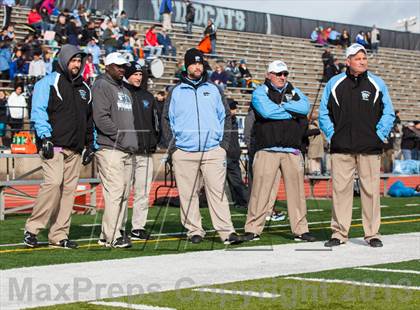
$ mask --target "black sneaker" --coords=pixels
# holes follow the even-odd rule
[[[31,233],[27,231],[25,231],[24,234],[24,239],[23,241],[26,246],[33,248],[38,246],[38,243],[36,235]]]
[[[132,230],[131,233],[131,239],[134,240],[150,240],[152,239],[150,235],[143,229],[139,229],[137,230]]]
[[[75,249],[78,248],[78,244],[75,242],[68,239],[64,239],[56,243],[49,243],[49,246],[55,248],[71,249]]]
[[[99,239],[98,242],[98,244],[102,246],[106,246],[109,245],[106,240],[107,239]]]
[[[251,232],[245,232],[245,234],[241,237],[242,241],[256,241],[260,240],[260,235],[255,234]]]
[[[369,246],[377,248],[375,247],[383,247],[383,244],[381,240],[377,238],[373,238],[368,241]]]
[[[324,244],[325,247],[331,247],[338,246],[344,244],[345,244],[345,242],[340,240],[341,239],[336,238],[332,238],[325,243]]]
[[[198,244],[202,242],[203,238],[202,236],[198,235],[194,235],[189,238],[190,242],[194,244]]]
[[[110,245],[113,248],[129,248],[131,247],[131,243],[129,239],[123,236],[121,236],[113,241]]]
[[[224,240],[224,244],[226,245],[233,244],[239,244],[243,242],[242,238],[235,232],[232,232],[228,237],[228,238]]]
[[[303,233],[303,234],[298,236],[294,236],[294,240],[297,241],[301,241],[312,242],[316,241],[316,238],[309,232],[305,232],[307,233]]]

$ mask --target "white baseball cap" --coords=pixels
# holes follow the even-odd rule
[[[267,72],[272,72],[277,73],[285,71],[288,72],[288,70],[287,66],[284,62],[280,61],[274,61],[269,64]]]
[[[350,57],[351,56],[356,55],[359,51],[363,51],[366,55],[367,54],[366,50],[361,44],[355,43],[346,49],[346,58]]]
[[[112,64],[121,65],[128,64],[128,63],[127,59],[120,53],[118,52],[114,52],[107,55],[104,62],[105,66],[111,65]]]

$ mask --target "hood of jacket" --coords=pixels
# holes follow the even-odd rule
[[[62,47],[62,48],[58,56],[58,63],[59,65],[57,69],[64,75],[71,81],[74,81],[81,77],[86,60],[87,56],[87,54],[80,50],[75,46],[73,45],[67,44]],[[79,53],[82,57],[81,69],[79,71],[78,75],[75,77],[72,76],[68,70],[68,65],[71,59]]]

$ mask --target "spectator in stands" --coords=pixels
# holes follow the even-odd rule
[[[402,131],[402,137],[401,148],[404,160],[417,160],[417,156],[418,146],[420,135],[420,131],[417,130],[414,122],[409,122],[407,125],[403,126]]]
[[[321,56],[323,64],[323,80],[324,82],[328,81],[327,74],[327,68],[328,68],[333,65],[334,61],[334,57],[332,53],[331,54],[331,49],[328,47],[327,47],[324,52]]]
[[[350,46],[351,45],[351,41],[349,33],[347,29],[344,29],[342,32],[342,33],[339,40],[339,44],[340,44],[342,48],[346,48]]]
[[[106,27],[107,26],[102,35],[103,44],[104,46],[106,56],[107,55],[116,51],[117,51],[118,45],[118,37],[119,37],[116,30],[115,31],[114,23],[111,19],[106,23]]]
[[[44,6],[43,8],[41,8],[39,12],[42,19],[42,21],[44,24],[45,30],[50,30],[54,28],[54,24],[51,20],[50,15],[49,15],[47,10]]]
[[[241,87],[245,88],[247,87],[251,87],[252,77],[252,75],[247,67],[247,64],[245,59],[241,59],[239,65],[239,71],[241,76],[240,77]]]
[[[336,32],[335,28],[331,28],[328,39],[328,43],[332,44],[333,45],[337,45],[339,44],[340,36],[341,35],[337,30]]]
[[[29,70],[28,75],[37,77],[46,75],[46,72],[45,63],[41,56],[42,56],[42,52],[40,51],[35,51],[33,60],[30,62],[29,66]]]
[[[95,23],[94,21],[89,21],[84,27],[82,31],[81,32],[81,39],[80,41],[81,45],[88,45],[91,40],[94,39],[98,44],[99,40],[96,28]]]
[[[16,6],[16,1],[14,0],[3,0],[2,2],[4,10],[4,17],[2,26],[3,28],[8,27],[11,21],[12,11],[13,7]]]
[[[161,29],[163,30],[157,35],[158,44],[162,46],[162,54],[166,56],[168,56],[170,52],[172,57],[176,57],[176,47],[172,44],[171,39],[169,35],[165,29]]]
[[[129,31],[125,31],[127,32],[124,32],[123,36],[120,37],[118,41],[119,45],[119,49],[124,51],[127,55],[127,53],[131,56],[135,55],[134,54],[134,49],[132,45],[131,44],[131,39],[130,41],[131,34]]]
[[[129,20],[125,11],[123,10],[120,15],[117,19],[117,25],[122,33],[127,32],[125,31],[130,31],[130,24]]]
[[[0,79],[7,80],[10,78],[10,66],[12,61],[11,57],[12,57],[10,46],[7,42],[0,42]]]
[[[10,42],[16,39],[15,38],[14,28],[13,24],[9,24],[9,26],[4,28],[3,27],[2,34],[0,40],[1,41],[5,41]]]
[[[202,242],[205,232],[202,227],[199,205],[198,193],[203,182],[206,194],[213,226],[224,244],[240,243],[240,238],[236,233],[231,220],[229,205],[224,189],[224,184],[226,180],[226,151],[229,145],[231,121],[229,108],[223,98],[219,89],[213,84],[207,82],[203,54],[198,50],[194,48],[188,50],[185,54],[184,60],[187,71],[183,73],[180,83],[172,89],[165,105],[162,120],[162,124],[165,140],[169,142],[168,152],[171,156],[181,203],[181,223],[187,230],[188,239],[195,244]],[[204,104],[211,99],[212,104]]]
[[[186,33],[191,34],[192,34],[192,26],[194,22],[195,16],[195,9],[192,3],[192,1],[188,0],[185,1],[186,5],[186,18],[185,16],[186,22]]]
[[[78,22],[78,26],[82,27],[82,28],[86,26],[88,24],[90,17],[90,12],[86,10],[85,6],[83,4],[79,4],[78,8],[73,11],[73,15],[74,15]]]
[[[311,33],[310,38],[310,42],[313,43],[317,43],[319,30],[317,26]]]
[[[53,63],[52,52],[51,50],[47,50],[44,54],[44,58],[45,68],[46,74],[49,74],[53,72]]]
[[[92,55],[92,63],[93,63],[95,67],[95,70],[98,74],[100,71],[100,61],[101,51],[98,45],[97,44],[97,40],[93,37],[91,37],[86,47],[85,48],[85,53]]]
[[[223,65],[221,62],[217,63],[215,67],[215,71],[211,74],[210,80],[218,86],[223,90],[226,88],[228,79],[228,76],[224,70]]]
[[[173,10],[172,5],[172,0],[162,0],[159,12],[161,16],[162,14],[162,27],[163,29],[168,31],[172,30],[171,19],[172,14]]]
[[[157,107],[153,95],[142,86],[147,84],[147,71],[138,63],[133,61],[127,67],[125,71],[125,78],[128,83],[124,83],[125,87],[129,90],[133,99],[132,108],[133,106],[134,125],[137,136],[138,146],[138,151],[134,154],[133,165],[134,174],[133,179],[134,196],[132,222],[131,240],[148,240],[151,236],[146,232],[145,228],[149,207],[149,195],[152,183],[153,173],[153,163],[152,154],[156,151],[159,135],[159,125]],[[126,202],[128,209],[128,199]]]
[[[130,91],[122,84],[126,66],[128,62],[121,53],[115,52],[107,55],[105,59],[105,73],[97,78],[92,88],[93,100],[93,113],[99,149],[96,153],[98,168],[98,173],[103,186],[105,207],[102,223],[102,231],[98,244],[118,248],[126,248],[131,246],[130,238],[125,234],[126,209],[132,174],[132,154],[138,151],[138,143],[133,114],[133,103]]]
[[[95,67],[93,63],[93,58],[91,54],[88,54],[86,60],[85,65],[83,69],[83,80],[90,86],[91,86],[93,81],[96,76],[96,72]]]
[[[362,45],[355,43],[346,50],[346,59],[347,71],[332,78],[325,87],[321,102],[319,114],[320,126],[330,144],[333,191],[333,208],[331,225],[332,233],[331,239],[325,243],[326,247],[339,246],[347,241],[351,222],[353,202],[353,182],[355,171],[358,171],[361,193],[362,212],[365,241],[372,247],[379,247],[383,245],[379,235],[380,219],[380,157],[384,143],[388,142],[389,135],[394,123],[395,116],[394,111],[387,87],[382,79],[368,71],[367,51]]]
[[[238,86],[238,81],[241,77],[241,74],[237,63],[236,60],[231,60],[232,61],[229,61],[227,67],[226,65],[225,72],[227,73],[228,77],[228,85],[231,84],[231,86],[236,87]]]
[[[180,80],[183,72],[185,72],[184,61],[182,60],[178,60],[176,67],[176,69],[174,75],[176,79]]]
[[[211,45],[211,54],[216,55],[216,46],[217,34],[216,36],[217,29],[215,25],[214,24],[212,19],[208,19],[207,26],[204,31],[204,35],[207,36],[209,36]]]
[[[27,108],[28,106],[24,92],[24,88],[23,84],[16,84],[14,88],[14,92],[11,93],[8,98],[7,104],[10,115],[9,125],[13,129],[15,133],[23,128],[24,120],[27,116]]]
[[[162,47],[158,42],[156,31],[156,25],[152,25],[146,33],[144,42],[144,46],[148,51],[148,57],[158,57],[161,55],[162,51]]]
[[[31,10],[28,15],[27,20],[28,25],[32,27],[34,29],[39,33],[45,31],[45,27],[41,16],[37,10],[36,6],[32,6]]]
[[[77,46],[81,45],[80,44],[79,40],[82,36],[80,27],[79,27],[76,19],[72,16],[71,18],[70,16],[69,23],[67,24],[68,44],[69,44]]]
[[[42,141],[40,154],[42,161],[44,180],[39,192],[31,215],[26,222],[24,236],[24,244],[31,248],[38,245],[37,234],[50,223],[48,238],[50,246],[67,249],[74,249],[78,247],[76,242],[69,240],[69,233],[75,193],[79,178],[80,164],[87,165],[93,158],[93,147],[94,141],[91,98],[90,89],[82,81],[81,73],[83,66],[85,54],[72,45],[64,45],[60,51],[57,71],[45,77],[36,84],[32,104],[31,119],[34,123],[37,139]]]
[[[365,39],[367,43],[367,44],[365,48],[369,50],[371,50],[371,33],[369,30],[368,33],[367,31],[365,35]]]
[[[361,31],[356,35],[355,42],[361,45],[365,48],[369,47],[368,46],[368,42],[366,40],[366,36],[364,32],[362,31]]]
[[[26,55],[23,53],[22,49],[17,49],[11,64],[10,65],[10,79],[12,80],[14,79],[16,75],[27,75],[29,70],[29,65],[27,61]],[[1,49],[0,51],[0,69],[1,67]]]
[[[392,133],[390,133],[394,135],[394,143],[393,147],[394,151],[394,159],[396,159],[400,160],[402,157],[401,145],[402,141],[402,131],[403,125],[402,127],[400,116],[400,112],[399,110],[395,110],[395,115],[396,117],[394,123],[394,127]]]
[[[41,4],[40,8],[41,12],[45,7],[46,12],[47,10],[48,15],[52,15],[55,9],[55,0],[44,0]]]
[[[306,216],[306,205],[304,189],[304,171],[302,154],[299,150],[301,146],[303,129],[298,119],[302,118],[306,119],[310,104],[307,98],[302,92],[286,80],[289,73],[286,63],[280,61],[274,61],[268,65],[266,82],[254,91],[252,97],[252,107],[254,111],[256,120],[254,125],[256,154],[253,165],[253,182],[245,228],[244,240],[258,240],[264,228],[267,214],[271,213],[273,207],[269,203],[272,198],[273,187],[277,189],[280,178],[276,178],[280,169],[283,176],[287,193],[287,206],[293,235],[296,240],[313,242],[317,239],[309,232]]]
[[[6,144],[4,140],[4,139],[6,135],[7,124],[9,123],[9,116],[7,104],[7,99],[5,94],[4,91],[0,90],[0,150],[1,150],[6,148]]]
[[[380,41],[380,32],[376,27],[374,24],[371,31],[371,47],[373,55],[378,53],[378,49]]]
[[[237,105],[236,101],[232,99],[228,99],[227,102],[228,102],[231,114],[231,120],[232,124],[231,131],[231,141],[229,147],[227,151],[227,173],[226,175],[231,194],[231,196],[235,206],[239,208],[246,208],[248,203],[249,198],[249,194],[248,189],[244,183],[242,179],[242,174],[240,166],[240,162],[241,150],[239,143],[238,128],[238,122],[236,118]]]
[[[335,56],[333,59],[333,64],[328,66],[327,67],[325,70],[325,80],[326,82],[330,80],[332,77],[341,73],[344,66],[344,65],[340,63],[338,59]]]
[[[55,34],[55,41],[57,41],[59,45],[63,45],[67,43],[68,41],[68,27],[65,15],[61,14],[60,14],[57,19],[57,20],[56,24],[54,28]]]
[[[324,46],[328,46],[327,39],[329,38],[326,35],[324,30],[323,27],[319,26],[318,29],[317,44]]]

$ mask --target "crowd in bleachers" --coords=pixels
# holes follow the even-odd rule
[[[12,81],[13,89],[0,92],[1,115],[0,136],[4,136],[7,125],[14,132],[29,128],[29,123],[25,128],[25,122],[30,112],[31,92],[36,81],[53,71],[55,57],[61,45],[67,43],[82,47],[89,56],[86,62],[83,75],[84,80],[90,85],[103,70],[103,56],[115,51],[122,51],[133,60],[158,57],[175,58],[177,54],[176,45],[172,41],[170,31],[170,21],[164,28],[159,25],[151,25],[144,35],[134,30],[124,10],[118,14],[106,13],[87,9],[81,4],[73,11],[66,9],[59,11],[54,5],[55,1],[44,0],[32,8],[27,17],[28,33],[22,41],[17,40],[13,23],[9,22],[2,30],[0,38],[0,83],[4,86],[9,85],[8,80]],[[324,82],[345,70],[345,64],[341,63],[328,46],[333,45],[346,48],[354,41],[375,52],[378,48],[380,36],[378,28],[374,27],[369,31],[360,31],[355,38],[351,38],[348,31],[344,29],[340,32],[332,27],[318,27],[311,33],[311,41],[327,48],[321,57],[324,67],[323,78]],[[210,41],[210,57],[206,57],[205,68],[210,79],[224,91],[229,87],[240,87],[242,93],[250,93],[261,81],[254,79],[245,59],[233,59],[226,61],[217,58],[213,69],[209,62],[216,51],[216,28],[210,19],[203,33]],[[419,124],[410,123],[403,127],[399,122],[394,133],[393,159],[419,159]],[[308,158],[313,160],[307,170],[313,174],[328,173],[325,157],[328,149],[324,139],[316,134],[308,137]],[[181,74],[185,69],[183,61],[179,59],[172,83],[178,81]],[[170,85],[165,90],[156,92],[157,101],[163,103]],[[310,121],[310,130],[316,133],[317,121],[313,117]],[[190,11],[186,19],[187,23],[194,19],[194,12]],[[2,139],[1,146],[9,145],[11,139]],[[191,24],[187,25],[186,32],[191,34]],[[164,146],[163,141],[160,146]]]
[[[341,47],[345,49],[350,46],[352,42],[358,43],[364,46],[365,48],[373,53],[377,53],[378,51],[380,39],[380,32],[374,24],[372,29],[367,31],[362,30],[358,32],[356,36],[352,39],[347,29],[342,29],[341,33],[333,27],[325,27],[319,26],[314,29],[310,35],[311,42],[324,47],[331,45]]]

